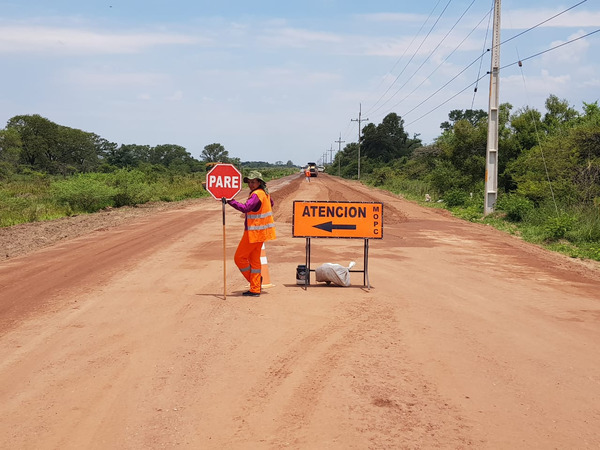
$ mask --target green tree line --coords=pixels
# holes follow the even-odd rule
[[[175,201],[208,195],[203,186],[206,173],[217,163],[232,163],[244,173],[254,168],[260,168],[266,180],[290,174],[296,170],[290,160],[287,165],[256,162],[242,163],[239,158],[230,156],[228,151],[219,142],[204,146],[200,160],[195,159],[182,146],[171,144],[153,146],[134,144],[117,145],[95,134],[57,124],[39,115],[20,115],[9,119],[6,128],[0,130],[0,227],[16,225],[21,223],[53,219],[75,214],[96,212],[102,209],[136,205],[156,201]]]
[[[69,175],[94,172],[108,172],[123,168],[132,169],[147,165],[161,166],[177,173],[189,173],[205,170],[205,163],[194,158],[184,147],[173,144],[166,144],[154,146],[134,144],[126,144],[118,145],[95,134],[57,124],[39,115],[16,115],[8,121],[6,128],[0,130],[0,178],[21,172],[25,169],[52,175]]]
[[[488,126],[486,112],[481,110],[454,110],[449,113],[448,120],[440,125],[441,133],[430,145],[423,145],[417,134],[411,136],[405,131],[403,119],[393,112],[377,125],[370,123],[364,127],[360,144],[350,142],[334,159],[327,172],[349,178],[356,178],[358,174],[358,153],[360,149],[360,176],[363,181],[395,192],[412,195],[419,200],[428,198],[471,220],[494,221],[502,218],[512,230],[530,240],[570,249],[574,246],[586,249],[585,255],[600,259],[600,109],[597,102],[584,103],[581,113],[553,94],[546,99],[544,112],[528,107],[516,110],[508,103],[500,105],[498,156],[498,200],[495,213],[489,218],[483,218],[485,163]]]

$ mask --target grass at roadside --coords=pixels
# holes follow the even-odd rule
[[[431,195],[430,201],[426,201],[426,194],[430,191],[427,185],[421,181],[405,180],[401,181],[396,179],[382,184],[379,188],[401,195],[426,207],[447,209],[456,217],[473,222],[486,224],[544,248],[576,258],[600,261],[600,205],[569,207],[558,207],[552,204],[534,205],[520,197],[512,195],[501,196],[494,213],[485,216],[483,210],[483,193],[469,193],[457,191],[449,191],[441,198],[436,194]]]
[[[173,202],[193,198],[208,197],[208,193],[203,186],[206,174],[202,173],[183,174],[171,172],[165,169],[152,167],[147,170],[132,170],[122,169],[108,173],[87,173],[66,177],[56,176],[30,171],[24,174],[14,175],[0,184],[0,228],[31,222],[45,221],[80,214],[91,213],[110,207],[134,206],[156,201]],[[266,181],[282,177],[297,172],[296,168],[258,168]],[[251,169],[244,168],[243,175],[247,174]]]
[[[188,174],[182,175],[166,173],[147,173],[136,170],[121,170],[111,173],[98,173],[82,174],[67,178],[51,176],[39,173],[15,176],[0,185],[0,228],[24,223],[48,220],[85,213],[92,213],[107,207],[133,206],[149,202],[158,201],[172,202],[192,198],[204,197],[208,195],[202,186],[204,174]]]

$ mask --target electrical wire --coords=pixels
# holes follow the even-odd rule
[[[600,32],[600,28],[594,31],[580,37],[571,40],[541,52],[535,54],[528,57],[503,66],[499,70],[506,68],[541,55],[548,52],[564,46],[594,34]],[[489,72],[483,76],[440,104],[418,118],[406,124],[408,125],[412,124],[420,120],[450,101],[478,82],[489,75]],[[424,104],[428,100],[444,88],[461,74],[469,67],[474,64],[476,60],[460,72],[443,86],[408,112],[405,115],[405,116]]]
[[[470,36],[478,27],[485,18],[489,16],[489,11],[478,23],[465,37],[455,48],[428,76],[424,78],[422,82],[417,86],[408,94],[397,103],[390,108],[392,110],[394,109],[421,87],[444,63],[455,53]],[[478,60],[482,61],[484,55],[487,51],[483,49],[483,53],[478,57]]]
[[[384,103],[374,110],[373,109],[377,104],[387,93],[391,88],[398,80],[415,57],[432,32],[443,15],[453,0],[448,0],[448,2],[432,26],[427,34],[423,39],[413,54],[400,73],[395,79],[386,91],[372,107],[365,112],[365,114],[373,113],[380,109],[391,99],[386,100]]]
[[[431,33],[450,4],[452,0],[449,0],[444,9],[417,49],[411,57],[400,73],[384,93],[365,114],[377,112],[395,96],[406,83],[396,91],[396,93],[377,108],[373,109],[382,99],[399,79]],[[402,116],[405,117],[420,107],[434,96],[444,89],[477,61],[482,61],[483,55],[492,49],[488,49],[441,87],[409,111]],[[498,69],[504,69],[512,66],[518,64],[522,67],[522,62],[536,57],[569,44],[592,35],[600,31],[599,29],[589,33],[528,57],[503,66]],[[506,40],[497,45],[503,45],[531,31],[565,13],[587,2],[587,0],[583,0],[578,3]],[[441,107],[462,93],[473,85],[477,86],[480,80],[486,77],[490,72],[483,76],[479,76],[480,70],[475,81],[460,91],[416,119],[406,124],[409,125],[417,122]],[[403,98],[400,102],[394,105],[392,109],[397,106],[409,96]],[[445,63],[458,47],[444,60]],[[437,68],[429,75],[431,76],[437,69]],[[432,57],[433,51],[428,57]],[[351,126],[349,122],[348,128]],[[459,46],[464,42],[464,39]],[[415,91],[414,89],[411,94]]]
[[[534,114],[532,109],[530,109],[531,117],[536,137],[542,158],[544,168],[545,172],[546,178],[548,182],[551,195],[556,212],[557,216],[559,215],[558,208],[553,189],[544,153],[544,149],[540,138]],[[530,103],[529,98],[528,91],[522,67],[522,65],[519,65],[528,105]],[[517,54],[518,57],[518,51]]]
[[[455,23],[449,30],[444,37],[440,40],[436,46],[422,62],[419,66],[407,80],[397,90],[379,109],[398,94],[419,71],[424,65],[435,53],[441,45],[462,19],[471,7],[474,4],[475,0],[473,0]],[[401,103],[406,97],[390,108],[393,109]],[[460,43],[464,42],[464,40]],[[423,81],[421,84],[425,82]]]
[[[582,0],[582,1],[565,10],[564,10],[557,14],[537,24],[530,28],[525,30],[496,45],[503,45],[518,37],[522,36],[522,35],[527,33],[540,26],[569,11],[588,1],[586,0]]]
[[[388,73],[392,73],[398,64],[404,57],[409,48],[411,48],[418,35],[419,35],[426,24],[430,19],[432,17],[433,13],[441,1],[442,0],[438,0],[436,4],[430,12],[428,16],[412,39],[408,46],[405,47],[404,51],[400,57],[396,61],[392,68]],[[375,103],[373,107],[386,95],[393,85],[393,82],[388,88]],[[384,78],[383,77],[379,84],[374,90],[375,92],[378,91],[381,86],[384,82]]]
[[[416,109],[417,109],[434,96],[442,90],[474,64],[478,61],[480,57],[479,57],[473,61],[452,78],[445,84],[420,103],[404,114],[404,116],[408,115]],[[477,83],[481,79],[488,75],[487,74],[481,77],[472,83],[467,87],[469,87]],[[448,102],[446,100],[442,105]],[[464,89],[459,92],[463,93]],[[434,110],[438,108],[436,107]]]
[[[590,36],[596,33],[600,32],[600,29],[597,29],[589,33],[573,39],[563,43],[551,48],[535,54],[528,57],[509,64],[501,67],[500,69],[502,69],[513,66],[513,65],[518,64],[520,65],[525,61],[541,55],[569,44],[579,40]]]
[[[436,110],[467,90],[468,89],[487,76],[487,74],[486,74],[470,84],[457,93],[446,100],[429,111],[416,119],[406,124],[407,126],[419,121],[420,120]],[[418,107],[414,107],[412,111]]]
[[[492,13],[494,8],[494,1],[492,0],[492,5],[490,10],[488,14],[488,23],[486,31],[485,38],[483,44],[483,49],[486,48],[488,36],[490,31],[490,25],[492,17]],[[473,110],[475,98],[478,90],[478,84],[476,84],[473,92],[473,96],[471,104],[471,110]],[[482,67],[484,50],[483,50],[480,58],[480,62],[478,70],[477,77],[479,79],[481,72]]]

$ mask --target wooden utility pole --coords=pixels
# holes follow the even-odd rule
[[[484,214],[487,215],[493,212],[497,199],[498,191],[498,159],[499,99],[499,78],[500,56],[500,44],[501,0],[495,0],[493,29],[492,38],[492,46],[490,80],[488,122],[488,132],[486,154],[485,189],[485,195]]]
[[[351,119],[351,121],[355,121],[358,122],[358,174],[357,178],[359,181],[360,177],[360,148],[361,142],[360,144],[361,132],[361,122],[364,121],[369,120],[368,118],[366,119],[361,119],[361,104],[359,104],[359,112],[358,119]]]
[[[338,144],[339,148],[338,149],[338,154],[341,150],[341,143],[345,143],[345,141],[342,141],[341,138],[341,132],[340,135],[339,140],[333,142],[339,143]],[[341,157],[339,157],[338,160],[338,176],[341,176]]]

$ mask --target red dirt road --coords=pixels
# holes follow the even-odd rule
[[[258,300],[239,295],[248,287],[233,264],[233,255],[244,224],[239,213],[227,208],[227,299],[223,299],[221,204],[210,198],[76,238],[0,263],[0,449],[140,449],[174,447],[194,449],[246,449],[519,448],[600,449],[600,270],[592,266],[551,254],[487,227],[460,221],[437,210],[426,209],[389,194],[321,174],[308,183],[299,175],[270,183],[276,205],[277,240],[266,244],[272,286]],[[291,238],[292,200],[377,201],[384,202],[384,239],[370,241],[370,291],[362,287],[362,274],[352,273],[353,286],[342,288],[320,284],[304,290],[295,283],[295,267],[305,261],[305,240]],[[312,268],[325,262],[362,265],[362,240],[312,239]]]

